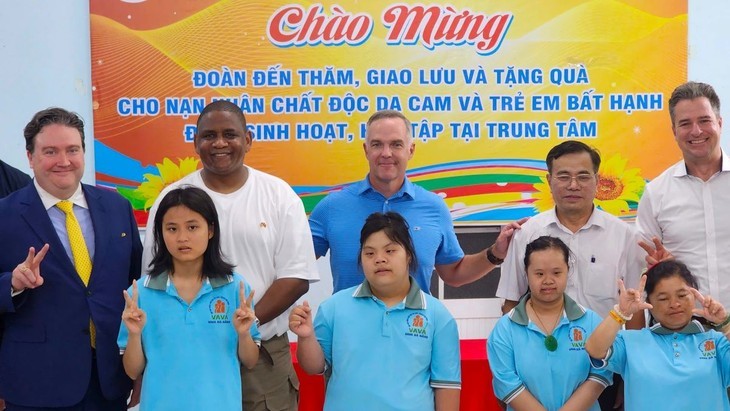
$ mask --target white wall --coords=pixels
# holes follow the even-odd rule
[[[59,106],[78,113],[86,122],[87,161],[83,182],[94,183],[93,142],[91,87],[89,2],[85,0],[63,0],[55,1],[33,0],[7,0],[0,3],[0,112],[4,125],[0,137],[0,159],[30,174],[22,131],[27,123],[37,111],[53,106]]]
[[[87,121],[87,164],[84,181],[94,183],[92,113],[90,67],[89,7],[87,0],[7,0],[2,2],[0,14],[0,111],[6,125],[0,136],[0,158],[29,173],[22,135],[23,127],[36,111],[51,106],[60,106],[77,112]],[[730,55],[730,27],[725,19],[730,15],[730,2],[723,0],[689,0],[689,79],[707,82],[713,85],[725,102],[723,116],[730,119],[730,78],[724,57]],[[486,337],[494,320],[499,314],[499,301],[463,301],[450,307],[455,315],[464,316],[460,326],[462,337]],[[306,298],[313,301],[320,301],[331,293],[332,286],[327,258],[322,258],[318,263],[323,280],[312,287]],[[722,144],[730,152],[730,141],[726,138]],[[483,317],[474,317],[473,312],[483,313]],[[479,326],[480,321],[484,323],[484,327]]]

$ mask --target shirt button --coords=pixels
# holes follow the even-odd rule
[[[675,347],[678,347],[678,344],[676,342],[672,345]]]
[[[192,307],[189,307],[188,310],[188,312],[192,312]]]
[[[385,314],[388,315],[389,315],[389,313],[387,310]]]
[[[90,297],[92,294],[93,293],[89,290],[87,290],[86,293],[86,295]]]
[[[679,352],[675,352],[675,358],[677,358],[681,355],[680,354]]]

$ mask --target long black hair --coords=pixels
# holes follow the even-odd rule
[[[233,273],[233,265],[224,260],[220,248],[220,232],[218,214],[211,198],[206,192],[199,188],[188,185],[169,191],[159,204],[154,222],[154,233],[155,237],[154,250],[154,256],[150,264],[151,268],[150,275],[155,276],[167,271],[172,272],[173,266],[172,256],[165,245],[162,225],[165,214],[172,208],[178,206],[183,206],[201,215],[208,224],[208,229],[213,233],[208,242],[208,246],[203,255],[203,269],[202,276],[210,278],[224,277]]]

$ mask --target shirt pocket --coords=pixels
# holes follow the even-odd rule
[[[618,291],[618,285],[616,279],[616,274],[617,268],[615,264],[611,262],[602,262],[596,261],[588,263],[584,281],[584,290],[585,294],[598,299],[604,299],[617,300]]]

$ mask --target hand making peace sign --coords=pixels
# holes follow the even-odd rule
[[[239,284],[239,294],[240,306],[235,310],[232,323],[239,336],[248,334],[252,323],[254,322],[256,318],[253,306],[254,295],[255,291],[251,290],[247,300],[245,297],[244,288],[244,283],[242,280]]]
[[[125,300],[125,307],[122,315],[122,319],[130,335],[140,335],[146,323],[146,313],[138,307],[139,297],[139,293],[136,280],[133,280],[132,289],[132,293],[131,297],[125,289],[123,292]]]
[[[41,275],[39,267],[49,248],[49,244],[45,244],[37,254],[34,247],[30,247],[28,254],[24,262],[20,263],[12,272],[11,285],[13,291],[21,291],[27,288],[35,288],[40,286],[43,284],[44,280]]]
[[[649,268],[663,261],[673,260],[674,256],[663,245],[660,239],[656,237],[652,237],[653,247],[649,244],[643,241],[639,241],[639,246],[646,251],[647,255],[645,256],[645,260]]]

